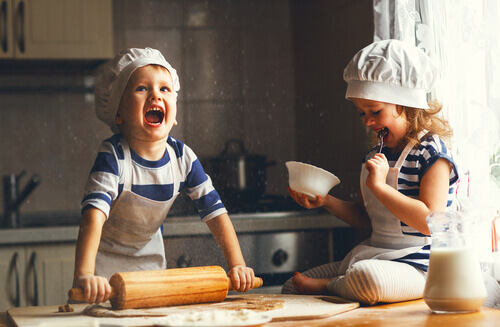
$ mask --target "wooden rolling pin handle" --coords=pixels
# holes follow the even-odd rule
[[[73,288],[68,291],[68,298],[72,300],[85,302],[83,291],[81,288]],[[255,276],[254,283],[252,289],[260,287],[264,284],[262,278],[256,277]],[[114,288],[112,288],[110,299],[114,298],[118,295],[117,294]],[[233,286],[230,278],[228,278],[228,290],[233,290]]]
[[[255,276],[253,287],[252,285],[252,289],[255,288],[261,287],[263,285],[263,281],[262,278],[256,277]],[[231,279],[229,277],[228,280],[228,290],[234,290]]]
[[[68,291],[68,298],[72,300],[85,302],[83,291],[81,288],[73,288]],[[114,298],[117,296],[116,292],[114,288],[112,288],[110,298]]]

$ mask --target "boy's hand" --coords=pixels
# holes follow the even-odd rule
[[[86,275],[78,278],[77,284],[83,291],[85,301],[91,304],[98,304],[104,302],[108,300],[111,294],[111,286],[108,281],[105,277],[90,275]]]
[[[306,195],[297,193],[297,192],[288,187],[288,191],[291,197],[300,205],[308,209],[317,208],[324,206],[326,197],[323,197],[319,195],[317,195],[315,200],[310,200]]]
[[[389,165],[387,159],[384,154],[378,153],[374,155],[374,157],[367,161],[365,166],[369,173],[366,182],[367,187],[371,190],[382,185],[386,185],[386,180],[389,169]]]
[[[232,268],[227,274],[231,281],[233,286],[233,290],[240,292],[246,292],[252,289],[254,283],[255,277],[253,269],[242,265],[237,265]]]

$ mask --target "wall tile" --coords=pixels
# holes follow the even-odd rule
[[[195,152],[200,158],[204,158],[214,156],[223,151],[226,140],[231,139],[242,139],[244,133],[242,123],[243,112],[240,104],[233,102],[215,102],[201,101],[203,102],[190,103],[185,109],[187,113],[186,119],[185,136],[185,141]]]
[[[37,106],[25,106],[20,104],[17,96],[1,96],[2,108],[7,105],[11,110],[0,110],[0,119],[2,126],[0,135],[3,139],[9,141],[0,143],[0,151],[10,154],[11,159],[1,166],[1,174],[19,173],[23,169],[27,169],[27,177],[22,181],[23,186],[32,174],[39,174],[43,180],[21,208],[21,212],[40,211],[68,211],[79,210],[84,184],[101,140],[107,137],[110,133],[108,127],[97,120],[93,107],[85,104],[82,95],[69,95],[55,97],[49,94],[30,94],[25,96]]]
[[[182,26],[184,14],[183,15],[185,3],[181,0],[176,1],[166,0],[121,0],[117,1],[114,1],[114,8],[121,7],[122,9],[122,16],[116,17],[114,18],[121,21],[124,28],[133,27],[141,29],[171,27]]]
[[[294,95],[294,84],[293,65],[292,44],[290,31],[285,29],[279,29],[265,32],[257,30],[251,30],[242,32],[243,70],[243,95],[245,99],[263,99],[275,97],[282,97],[293,99]]]
[[[287,172],[285,166],[285,162],[291,160],[296,160],[295,155],[295,121],[293,111],[293,99],[277,97],[260,101],[253,101],[245,102],[244,108],[243,130],[245,131],[243,140],[246,150],[250,153],[265,155],[269,161],[274,161],[277,163],[267,169],[267,183],[266,194],[286,194],[286,190]]]
[[[190,101],[239,99],[241,95],[241,52],[239,42],[239,36],[235,31],[219,30],[186,30],[183,36],[183,56],[184,60],[182,69],[186,87],[186,99]]]
[[[209,1],[201,0],[192,0],[185,3],[185,26],[192,28],[258,28],[262,29],[289,28],[290,24],[289,19],[290,14],[288,0],[254,0],[250,1],[246,0],[213,0]]]
[[[211,28],[218,27],[222,27],[231,28],[237,26],[240,21],[241,14],[240,5],[241,1],[216,0],[212,1],[194,0],[196,1],[189,1],[185,7],[185,25],[191,28],[200,28],[207,27]]]
[[[241,18],[240,25],[259,29],[264,29],[268,30],[284,28],[289,29],[290,27],[290,15],[289,0],[267,0],[245,1],[234,0],[241,6],[240,12],[242,13]]]

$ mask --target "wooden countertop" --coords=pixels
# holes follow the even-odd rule
[[[411,301],[377,306],[363,307],[324,319],[298,322],[278,322],[265,325],[271,327],[294,327],[305,326],[312,327],[329,326],[348,327],[375,326],[380,327],[393,326],[416,327],[414,326],[437,327],[485,327],[500,326],[500,310],[483,307],[479,312],[462,314],[434,314],[425,303],[423,300]]]
[[[277,322],[265,324],[264,326],[275,327],[302,327],[307,325],[309,327],[332,326],[347,326],[351,327],[362,326],[375,326],[379,327],[392,326],[398,326],[411,327],[415,326],[438,327],[444,326],[463,327],[483,327],[500,326],[500,310],[488,308],[482,308],[479,312],[463,314],[446,314],[444,315],[432,313],[423,300],[411,301],[385,305],[366,307],[362,307],[334,316],[328,318],[303,321],[297,321]],[[7,313],[0,313],[0,327],[13,327],[7,320]]]

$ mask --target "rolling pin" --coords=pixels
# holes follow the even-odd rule
[[[221,302],[226,298],[228,291],[233,289],[231,280],[227,276],[225,270],[219,266],[206,266],[200,267],[181,268],[149,271],[141,271],[116,273],[110,278],[109,282],[112,288],[112,292],[109,300],[113,309],[123,309],[144,308],[212,302]],[[78,301],[84,301],[82,288],[73,288],[67,293],[70,299]],[[260,287],[263,283],[261,278],[256,277],[252,288]]]

